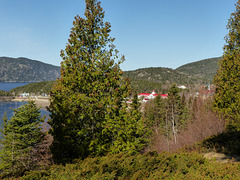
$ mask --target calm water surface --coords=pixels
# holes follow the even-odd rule
[[[2,118],[3,118],[6,111],[8,119],[10,119],[13,115],[13,110],[11,109],[16,109],[20,107],[20,106],[25,104],[28,102],[15,102],[10,101],[6,102],[0,102],[0,128],[2,123]],[[8,82],[3,82],[5,83],[0,82],[0,90],[8,91],[12,89],[13,88],[21,86],[28,84],[30,83],[28,82],[16,82],[12,83]],[[49,116],[49,112],[45,109],[40,109],[41,115],[41,116],[45,116],[44,115],[48,118]]]
[[[20,106],[25,104],[28,102],[16,102],[18,101],[14,102],[11,101],[7,102],[0,102],[0,127],[1,125],[3,116],[4,118],[5,111],[9,120],[13,115],[13,112],[15,112],[11,109],[16,109],[20,107]],[[44,116],[45,115],[47,119],[49,116],[49,112],[45,109],[40,109],[41,115],[42,116]]]

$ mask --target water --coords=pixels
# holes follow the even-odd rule
[[[5,111],[7,114],[8,119],[9,119],[13,116],[13,112],[15,112],[10,108],[16,109],[20,107],[20,106],[25,104],[28,102],[14,102],[10,101],[6,102],[1,102],[0,100],[0,127],[1,129],[2,119],[4,117]],[[0,82],[0,90],[8,91],[12,89],[13,88],[21,86],[28,84],[30,83],[28,82]],[[41,115],[42,116],[46,115],[46,119],[48,119],[49,115],[49,112],[45,109],[40,109]]]
[[[0,102],[0,125],[2,122],[2,118],[4,117],[5,111],[9,120],[13,115],[13,111],[14,112],[12,109],[16,109],[20,107],[20,106],[25,104],[28,102],[20,102],[14,101],[16,102],[9,101],[7,102]],[[46,118],[46,120],[49,116],[49,112],[45,109],[40,109],[41,114],[42,118],[45,114]]]
[[[16,109],[23,105],[27,103],[26,101],[20,102],[16,101],[12,102],[14,101],[1,102],[0,100],[0,129],[2,129],[3,118],[6,111],[7,118],[10,119],[13,115],[14,112],[13,109]],[[12,89],[13,88],[25,85],[30,83],[18,83],[20,82],[13,83],[9,83],[3,82],[5,83],[0,82],[0,90],[8,91]],[[43,109],[40,109],[41,117],[45,116],[46,118],[45,120],[46,122],[49,117],[49,112],[45,109],[41,108]],[[0,146],[1,148],[1,143]],[[1,135],[1,132],[0,134]],[[1,136],[0,137],[1,139]]]
[[[30,83],[31,82],[0,82],[0,90],[9,91],[14,88],[21,86],[23,86]]]

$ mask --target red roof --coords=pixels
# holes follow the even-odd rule
[[[168,94],[161,94],[162,97],[168,97]]]
[[[140,93],[139,96],[150,96],[151,95],[155,97],[159,95],[159,94],[143,93]],[[160,94],[161,97],[168,97],[168,94]]]
[[[143,96],[149,96],[151,94],[149,93],[141,93],[138,95]]]

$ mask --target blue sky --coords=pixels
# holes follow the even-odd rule
[[[224,37],[227,33],[226,26],[231,13],[235,11],[235,4],[238,0],[202,0],[200,1],[192,0],[102,0],[102,6],[105,12],[105,21],[109,21],[112,26],[112,31],[111,36],[116,38],[115,44],[120,53],[126,56],[126,60],[121,66],[123,70],[132,70],[147,67],[168,67],[174,69],[187,63],[208,58],[221,56],[223,52],[222,48],[225,42]],[[17,57],[25,57],[36,60],[55,65],[60,65],[61,60],[60,55],[60,50],[65,48],[74,17],[78,14],[83,17],[85,6],[84,0],[43,0],[39,1],[35,0],[0,0],[0,56]]]

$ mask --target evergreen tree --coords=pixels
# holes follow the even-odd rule
[[[10,120],[7,119],[6,115],[4,116],[3,121],[3,129],[1,130],[2,136],[2,146],[0,153],[0,173],[2,176],[10,174],[11,175],[19,175],[25,171],[30,170],[35,168],[37,163],[35,157],[36,153],[35,149],[42,141],[45,135],[41,131],[40,125],[45,120],[40,117],[40,112],[34,103],[31,101],[24,105],[19,108],[14,110],[14,114]]]
[[[140,108],[142,108],[138,98],[138,94],[135,90],[133,97],[130,111],[129,115],[130,115],[127,122],[128,122],[127,130],[126,131],[129,138],[128,139],[130,140],[128,144],[131,146],[129,147],[133,146],[134,147],[129,149],[132,149],[134,153],[135,152],[142,150],[145,145],[146,145],[147,141],[149,141],[148,138],[146,138],[145,134],[148,134],[147,129],[145,129],[144,120],[143,122],[142,114]]]
[[[119,58],[118,51],[113,44],[114,39],[109,36],[111,24],[103,21],[104,13],[102,8],[97,0],[86,0],[85,19],[77,15],[75,19],[65,51],[61,51],[61,56],[63,60],[61,67],[61,76],[54,87],[51,93],[51,102],[49,110],[51,113],[51,119],[49,123],[52,127],[51,133],[54,138],[52,148],[53,157],[56,163],[62,163],[69,162],[76,158],[83,158],[89,155],[103,155],[109,152],[113,153],[122,150],[127,151],[123,146],[124,142],[128,141],[122,137],[126,134],[126,128],[129,115],[126,99],[131,95],[130,82],[122,78],[123,73],[119,66],[124,60],[124,56]]]
[[[179,131],[180,130],[184,127],[187,122],[188,118],[188,113],[186,109],[185,96],[181,97],[179,93],[179,89],[177,88],[175,84],[169,89],[168,98],[166,104],[166,123],[169,127],[168,126],[168,130],[169,128],[172,135],[171,137],[169,134],[169,138],[173,138],[175,143],[177,142],[177,135]]]
[[[153,102],[154,102],[155,107],[154,109],[155,113],[154,113],[155,118],[154,122],[155,130],[157,135],[159,134],[158,131],[159,128],[161,128],[162,134],[167,135],[168,129],[166,125],[165,119],[166,117],[166,101],[163,99],[162,99],[160,95],[156,97]]]
[[[148,128],[151,135],[152,133],[150,132],[153,132],[155,124],[156,118],[156,104],[154,102],[156,101],[150,100],[144,104],[144,114],[143,112],[144,122],[145,123],[147,130]]]
[[[232,54],[225,54],[223,60],[222,60],[220,65],[220,69],[214,79],[214,82],[216,86],[216,93],[214,97],[214,105],[218,111],[222,113],[222,115],[224,115],[227,120],[227,128],[233,129],[240,129],[240,86],[239,82],[240,76],[240,51],[236,53],[236,49],[234,53],[233,51]]]
[[[140,109],[140,104],[138,101],[137,93],[134,93],[133,100],[132,98],[132,103],[126,107],[124,107],[129,109],[127,111],[124,109],[120,111],[119,115],[115,118],[116,120],[113,119],[106,121],[108,126],[109,134],[112,134],[112,138],[114,139],[113,144],[110,148],[110,152],[112,153],[127,152],[133,154],[134,154],[140,151],[145,146],[146,140],[143,136],[146,131],[144,128],[143,122],[141,116]]]
[[[221,112],[227,119],[227,127],[229,128],[240,129],[240,86],[239,82],[240,76],[240,22],[240,0],[237,1],[235,12],[231,14],[228,24],[227,28],[229,29],[229,32],[225,39],[226,39],[226,44],[224,47],[224,53],[223,58],[220,62],[220,68],[216,75],[214,79],[214,83],[216,86],[216,91],[214,99],[214,105],[218,112]]]
[[[144,118],[145,129],[146,131],[144,135],[148,140],[148,141],[152,139],[152,137],[158,136],[161,134],[168,136],[169,130],[169,126],[166,125],[166,120],[165,122],[166,114],[166,100],[162,99],[161,96],[155,96],[157,97],[153,100],[149,100],[145,105],[144,110],[143,120]]]
[[[229,33],[225,36],[226,43],[224,47],[224,55],[228,54],[232,54],[235,50],[240,50],[240,16],[240,0],[238,0],[238,1],[235,6],[236,6],[236,8],[235,12],[231,14],[231,16],[228,22],[227,29],[229,29]]]

